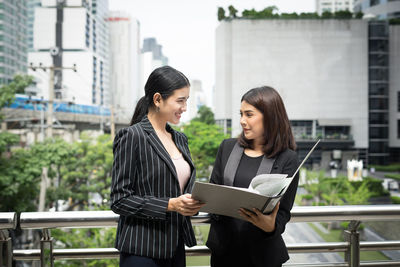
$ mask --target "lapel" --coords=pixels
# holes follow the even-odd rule
[[[148,133],[147,138],[147,140],[153,148],[154,150],[165,163],[168,167],[173,175],[176,179],[178,181],[176,170],[171,158],[164,146],[158,137],[147,116],[147,114],[141,121],[140,123],[144,130]]]
[[[170,132],[173,138],[175,144],[182,154],[184,158],[188,163],[193,171],[194,168],[194,165],[191,159],[188,148],[183,144],[185,144],[185,140],[169,125],[167,123],[167,131]]]
[[[237,169],[244,151],[243,147],[242,147],[236,142],[233,149],[230,154],[226,165],[224,171],[224,185],[233,186],[234,178],[236,174]],[[275,158],[268,158],[264,156],[261,162],[256,175],[263,174],[268,174],[271,172],[273,164],[274,164]]]
[[[168,167],[178,183],[179,183],[175,166],[169,154],[165,148],[161,141],[158,137],[147,116],[147,114],[140,123],[143,129],[148,133],[147,140],[159,156],[165,163]],[[185,159],[189,164],[191,168],[192,172],[191,173],[191,177],[190,181],[192,181],[193,176],[194,172],[194,165],[191,159],[187,148],[183,145],[184,141],[171,126],[167,124],[166,128],[168,132],[170,132],[172,136],[173,140],[177,147],[180,151]]]

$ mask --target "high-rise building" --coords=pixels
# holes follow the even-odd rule
[[[348,20],[257,20],[236,19],[229,21],[224,21],[218,26],[216,34],[216,83],[214,99],[218,99],[218,105],[214,106],[216,119],[222,126],[231,124],[233,137],[240,132],[238,111],[241,97],[248,89],[262,85],[268,85],[277,89],[284,100],[299,148],[300,158],[316,137],[323,139],[321,145],[325,150],[315,153],[313,162],[322,162],[326,165],[330,158],[329,149],[342,149],[342,165],[353,156],[364,160],[369,164],[387,164],[395,151],[392,161],[400,159],[400,125],[399,54],[399,25],[390,25],[386,21]]]
[[[129,121],[138,98],[139,84],[139,73],[140,41],[140,26],[139,21],[130,17],[127,13],[120,11],[110,12],[107,20],[109,25],[110,53],[110,87],[111,95],[116,97],[111,97],[111,101],[116,115]]]
[[[20,73],[27,73],[27,0],[0,0],[0,86],[11,82],[15,74]]]
[[[388,97],[389,101],[389,123],[388,121],[389,129],[389,145],[390,161],[395,162],[400,162],[400,74],[400,25],[389,25],[385,22],[388,29],[388,46],[389,54],[385,53],[378,53],[383,55],[383,57],[379,57],[380,65],[388,64],[389,85],[389,93]],[[383,87],[385,91],[388,88]],[[386,63],[389,59],[389,64]]]
[[[316,0],[316,10],[319,15],[320,15],[324,12],[329,12],[334,13],[339,11],[343,11],[347,10],[352,12],[353,11],[353,7],[355,0]]]
[[[400,0],[356,0],[354,4],[354,12],[362,12],[366,15],[375,15],[379,19],[385,19],[400,18]]]
[[[100,66],[99,77],[99,83],[93,82],[92,87],[92,92],[96,93],[97,92],[96,88],[99,88],[99,96],[97,96],[100,100],[100,105],[107,105],[107,106],[111,104],[109,85],[109,30],[107,20],[109,10],[108,7],[108,0],[92,0],[92,20],[93,44],[93,48],[94,52],[98,54],[98,58]],[[94,99],[97,97],[92,97]]]
[[[138,93],[138,98],[144,96],[144,86],[151,72],[155,69],[162,66],[168,65],[168,58],[163,55],[162,49],[162,45],[158,44],[156,38],[145,38],[143,42],[143,46],[141,52],[141,72],[140,76],[141,78],[140,87]]]
[[[162,65],[168,65],[168,58],[163,55],[162,49],[162,45],[158,44],[156,38],[145,38],[143,42],[142,53],[151,52],[154,60],[160,60]]]
[[[52,66],[56,68],[54,81],[56,98],[82,104],[106,105],[110,102],[108,98],[109,82],[109,68],[108,58],[109,54],[108,37],[108,25],[105,21],[108,13],[108,0],[80,0],[70,1],[42,0],[41,7],[35,7],[33,46],[33,51],[29,53],[29,62],[36,66],[40,64],[44,66]],[[30,74],[36,77],[37,86],[40,90],[39,95],[48,98],[49,86],[49,74],[37,68],[35,72],[30,69]],[[69,69],[75,65],[77,72]]]
[[[202,82],[199,80],[193,80],[192,79],[191,84],[190,96],[188,100],[188,120],[190,120],[196,117],[198,111],[201,106],[206,105],[206,97],[202,89]]]
[[[27,11],[28,15],[28,51],[32,51],[33,49],[33,38],[34,36],[33,31],[34,25],[34,21],[35,15],[34,17],[35,8],[41,6],[41,0],[27,0],[28,2],[28,7]]]

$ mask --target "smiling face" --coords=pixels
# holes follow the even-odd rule
[[[263,121],[264,117],[262,113],[256,108],[245,101],[242,101],[240,111],[240,123],[243,129],[243,133],[246,139],[251,140],[256,140],[260,143],[263,143],[264,135],[264,128]]]
[[[160,102],[158,106],[160,115],[167,121],[173,124],[178,124],[180,120],[182,113],[187,110],[187,100],[189,97],[190,87],[182,87],[184,88],[174,90],[172,95],[165,99],[160,99]]]

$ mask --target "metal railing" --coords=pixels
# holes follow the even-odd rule
[[[9,234],[8,230],[12,230],[16,228],[17,224],[17,214],[14,212],[2,212],[4,213],[0,213],[0,267],[4,266],[11,267],[12,265],[12,257],[13,253],[12,248],[12,240]]]
[[[358,228],[361,222],[372,221],[400,221],[400,205],[369,205],[365,206],[331,206],[293,207],[291,222],[317,222],[350,221],[348,229],[344,231],[345,237],[345,242],[298,243],[286,245],[290,253],[306,253],[339,252],[345,252],[345,262],[312,264],[296,264],[296,266],[312,266],[316,267],[333,266],[400,266],[400,261],[386,261],[360,262],[360,251],[383,250],[400,250],[400,240],[388,241],[360,242]],[[11,258],[15,260],[40,260],[43,266],[53,266],[54,260],[114,258],[119,258],[119,252],[113,248],[53,249],[53,240],[50,233],[51,228],[83,228],[116,227],[119,216],[111,211],[78,211],[76,212],[32,212],[21,213],[19,221],[21,229],[41,229],[43,233],[40,249],[26,250],[13,250]],[[186,248],[186,254],[190,256],[195,255],[210,255],[209,249],[204,246],[198,246],[191,248]],[[209,215],[192,216],[192,224],[198,224],[209,223]],[[291,266],[289,263],[283,266]]]

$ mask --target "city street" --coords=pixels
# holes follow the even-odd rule
[[[289,223],[283,235],[286,244],[306,243],[311,242],[326,242],[306,223]],[[330,262],[342,262],[343,258],[336,253],[310,253],[308,254],[290,254],[290,260],[286,263],[307,263]]]

